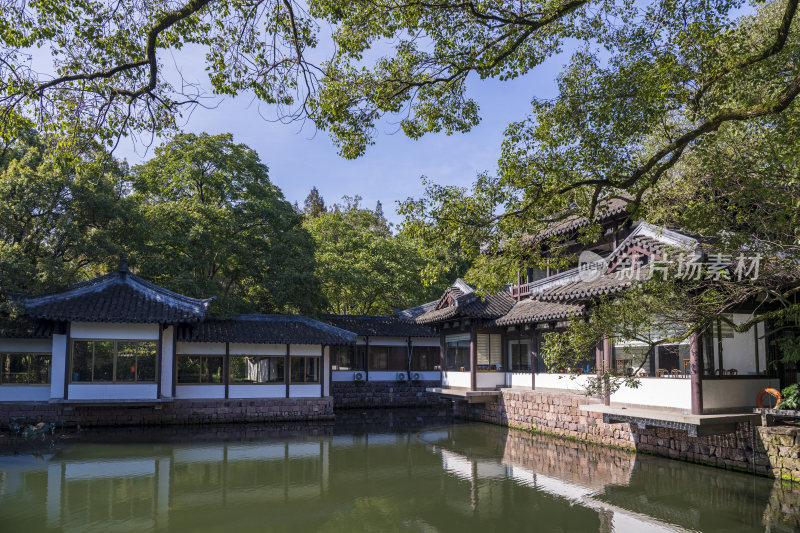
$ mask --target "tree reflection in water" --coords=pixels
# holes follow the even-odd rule
[[[79,434],[56,451],[36,458],[30,455],[0,456],[0,512],[4,531],[225,531],[459,531],[539,530],[544,531],[793,531],[800,514],[800,490],[760,478],[480,424],[457,424],[440,411],[380,411],[348,412],[334,424],[289,424],[119,430]]]

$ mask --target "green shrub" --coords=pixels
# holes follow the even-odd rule
[[[787,387],[782,390],[782,395],[783,399],[777,407],[779,409],[796,410],[800,410],[800,384],[796,383]]]

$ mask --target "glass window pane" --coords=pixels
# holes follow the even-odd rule
[[[379,371],[388,369],[389,348],[385,346],[369,346],[369,352],[370,370],[375,370]]]
[[[113,382],[114,341],[93,341],[94,351],[94,358],[92,382]]]
[[[73,341],[72,354],[72,371],[71,382],[91,382],[92,378],[93,341]]]
[[[203,368],[202,383],[208,383],[219,384],[224,383],[224,358],[220,356],[203,357]]]
[[[117,349],[116,382],[132,382],[136,381],[136,374],[138,343],[130,342],[117,342]]]
[[[157,374],[156,368],[157,366],[157,358],[158,344],[154,341],[147,341],[138,343],[136,367],[137,365],[137,382],[155,382]]]
[[[30,369],[31,382],[28,383],[45,384],[50,384],[51,364],[51,354],[31,354],[30,357],[31,362]]]
[[[25,359],[24,354],[15,354],[7,353],[0,356],[0,362],[2,365],[2,377],[0,378],[2,383],[27,383],[28,361]]]
[[[301,383],[305,382],[305,358],[301,357],[291,357],[291,383]]]
[[[319,382],[319,369],[320,357],[305,357],[306,363],[306,377],[305,381],[308,383],[315,383]]]
[[[407,360],[408,356],[408,350],[407,346],[394,346],[389,348],[389,353],[388,370],[397,371],[406,371],[408,368],[408,364]]]
[[[439,347],[425,346],[416,346],[412,348],[411,371],[430,371],[434,370],[436,354],[439,350]]]
[[[201,372],[204,358],[190,355],[179,355],[177,363],[177,383],[201,383]]]

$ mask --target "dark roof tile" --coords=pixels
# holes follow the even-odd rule
[[[401,320],[398,316],[388,315],[379,316],[361,315],[325,315],[324,321],[339,328],[353,332],[360,336],[410,337],[431,337],[438,336],[429,328],[406,321]]]
[[[232,342],[266,344],[310,344],[349,345],[355,343],[356,337],[354,333],[307,317],[291,315],[275,315],[254,314],[250,315],[241,315],[225,320],[212,319],[194,325],[179,327],[177,340],[184,342]]]

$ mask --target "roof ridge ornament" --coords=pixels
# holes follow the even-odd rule
[[[129,272],[128,258],[127,253],[123,252],[120,255],[120,261],[116,271],[123,275]]]

